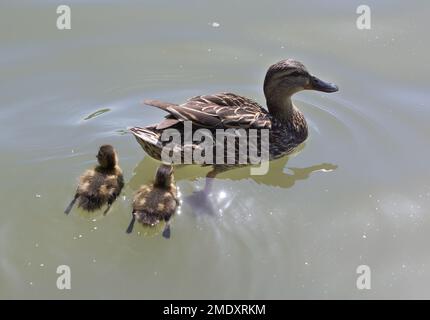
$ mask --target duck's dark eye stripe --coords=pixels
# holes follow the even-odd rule
[[[291,73],[287,76],[300,76],[303,74],[299,73],[301,72],[295,71]]]

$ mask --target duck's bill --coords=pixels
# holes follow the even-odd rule
[[[338,86],[332,83],[326,82],[314,76],[311,76],[309,86],[305,89],[320,91],[329,93],[338,91],[339,90]]]

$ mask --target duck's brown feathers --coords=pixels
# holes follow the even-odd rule
[[[185,120],[192,121],[193,131],[202,128],[209,129],[215,138],[217,128],[229,129],[230,128],[247,130],[252,129],[269,129],[269,153],[270,159],[277,158],[289,153],[307,138],[308,130],[304,116],[296,109],[289,122],[285,122],[271,115],[256,102],[244,97],[231,93],[219,93],[219,94],[199,96],[190,99],[182,105],[177,105],[153,100],[144,102],[149,105],[158,107],[169,112],[164,121],[157,125],[130,128],[136,139],[145,151],[153,158],[161,161],[161,151],[166,142],[161,141],[161,133],[167,128],[177,129],[182,135],[182,145],[176,150],[183,153],[185,145],[183,137],[184,128],[183,124]],[[199,142],[193,142],[190,148],[199,148]],[[239,158],[239,149],[236,148],[235,160]],[[259,137],[257,150],[261,150]],[[228,163],[226,154],[224,163]],[[215,155],[215,148],[213,154]]]
[[[258,129],[265,128],[271,128],[271,121],[267,111],[262,108],[258,103],[248,98],[231,93],[218,93],[220,94],[198,96],[191,98],[183,104],[179,105],[167,103],[156,100],[146,100],[145,104],[158,107],[170,113],[165,120],[156,126],[157,129],[164,129],[173,126],[179,122],[184,121],[192,121],[195,126],[212,129],[221,128],[254,128]]]

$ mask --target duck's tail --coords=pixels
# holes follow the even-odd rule
[[[172,103],[160,101],[158,100],[153,100],[147,99],[149,100],[144,100],[143,103],[147,105],[156,107],[166,111],[170,112],[170,110],[169,108],[177,106],[177,105]]]
[[[150,126],[145,128],[139,127],[134,127],[130,129],[137,141],[146,152],[152,157],[158,160],[162,159],[161,158],[161,151],[163,147],[160,139],[161,137],[161,132],[154,127],[156,126]]]
[[[155,146],[162,147],[160,139],[161,135],[159,131],[157,130],[155,126],[150,126],[148,127],[134,127],[130,129],[130,130],[136,138],[138,138],[145,141],[146,142]]]

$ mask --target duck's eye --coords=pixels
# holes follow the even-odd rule
[[[295,71],[291,73],[290,72],[289,76],[293,76],[293,77],[297,76],[301,76],[303,74],[297,71]]]

